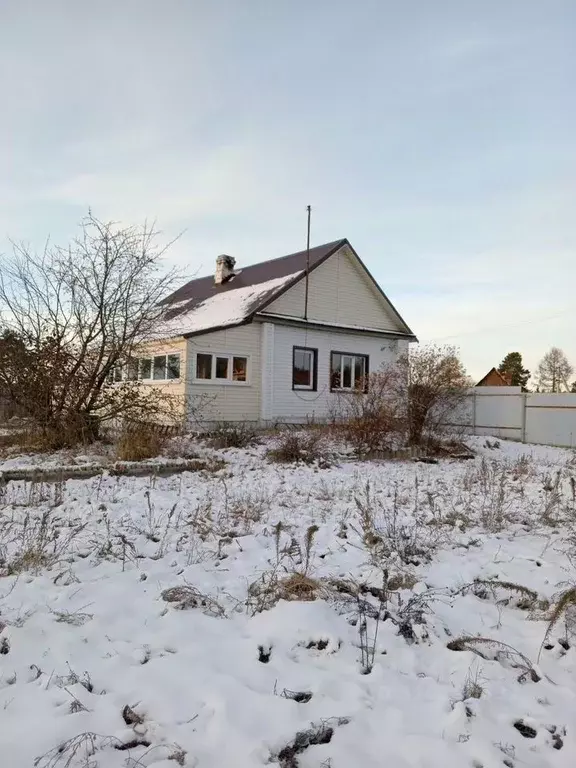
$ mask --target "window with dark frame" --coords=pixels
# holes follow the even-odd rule
[[[313,348],[293,346],[293,355],[292,386],[293,390],[301,390],[316,391],[317,387],[317,350]]]
[[[366,392],[368,384],[369,363],[369,359],[368,355],[362,355],[340,352],[331,352],[330,384],[331,390],[335,391]]]

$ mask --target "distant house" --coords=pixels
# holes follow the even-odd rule
[[[512,386],[512,378],[510,373],[506,372],[501,372],[493,367],[476,385],[477,387],[490,386]]]
[[[218,256],[214,274],[188,282],[165,300],[165,319],[155,334],[157,341],[148,344],[144,355],[134,363],[131,378],[137,376],[147,385],[165,387],[193,402],[196,395],[204,395],[209,403],[204,421],[247,421],[264,424],[281,421],[296,423],[328,417],[340,392],[363,392],[369,374],[398,358],[416,338],[347,240],[342,239],[303,251],[239,269],[231,256]]]

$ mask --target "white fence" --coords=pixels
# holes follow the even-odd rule
[[[475,435],[491,435],[518,440],[523,442],[557,446],[576,447],[576,393],[544,394],[522,393],[521,387],[479,387],[471,390],[465,406],[454,420],[459,424],[467,426]]]

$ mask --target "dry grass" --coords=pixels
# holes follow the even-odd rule
[[[366,483],[361,492],[356,495],[355,500],[358,518],[359,530],[350,525],[359,535],[370,556],[371,562],[378,567],[382,567],[383,563],[393,558],[405,566],[419,565],[422,561],[428,561],[445,536],[438,527],[427,525],[425,520],[414,510],[414,506],[407,508],[407,503],[414,504],[414,500],[408,496],[405,500],[396,486],[391,496],[383,496],[375,492],[370,483]]]
[[[194,608],[200,609],[206,614],[217,617],[225,617],[225,611],[218,601],[211,597],[202,593],[196,588],[190,585],[180,585],[166,589],[162,592],[161,596],[164,601],[175,604],[178,609],[183,610]]]
[[[480,672],[478,669],[474,675],[469,670],[462,689],[462,702],[471,699],[480,699],[484,692],[484,688],[481,683],[480,678]]]
[[[167,441],[166,437],[162,435],[155,429],[153,425],[139,425],[127,428],[122,432],[118,438],[116,445],[116,457],[121,461],[129,461],[134,462],[156,457],[162,453]]]
[[[349,718],[330,718],[315,724],[313,722],[308,730],[297,733],[291,743],[287,745],[276,754],[272,755],[269,762],[278,763],[281,768],[299,768],[300,764],[299,757],[305,751],[312,746],[330,743],[336,727],[340,727],[349,723]]]
[[[565,617],[566,627],[566,631],[572,633],[576,634],[576,587],[571,587],[561,593],[552,609],[551,613],[548,620],[548,624],[539,652],[538,659],[539,659],[543,648],[549,638],[551,633],[563,616]]]
[[[482,599],[488,599],[490,596],[495,602],[508,605],[512,604],[523,610],[544,609],[547,607],[547,601],[540,599],[537,592],[525,586],[511,582],[494,579],[485,580],[477,579],[470,585],[465,587],[463,591],[469,590],[478,597]],[[498,590],[504,593],[504,597],[499,597]]]
[[[62,559],[70,556],[73,540],[86,527],[86,523],[71,527],[63,527],[53,513],[53,509],[46,509],[39,517],[28,513],[22,518],[4,519],[1,532],[0,549],[0,576],[12,575],[30,571],[36,573],[45,568],[50,568]]]
[[[318,598],[322,590],[322,586],[320,582],[302,573],[294,573],[278,581],[278,594],[280,599],[296,601],[313,601]]]
[[[258,432],[254,424],[247,422],[221,422],[208,434],[208,441],[211,446],[217,449],[244,448],[248,447],[256,442],[258,437]]]
[[[282,577],[278,575],[277,568],[264,573],[255,581],[249,585],[248,590],[247,608],[252,615],[271,609],[281,600],[309,602],[326,597],[331,593],[326,584],[300,572],[295,572]]]
[[[502,664],[522,670],[518,680],[523,683],[529,678],[534,682],[539,682],[541,678],[534,668],[532,662],[523,654],[511,646],[491,638],[464,636],[448,642],[447,648],[454,651],[469,651],[487,660],[496,661]]]

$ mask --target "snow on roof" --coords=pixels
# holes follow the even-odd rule
[[[258,284],[242,287],[215,295],[202,301],[188,311],[164,322],[157,328],[154,335],[158,338],[169,338],[219,328],[237,325],[246,320],[255,309],[302,274],[302,270],[294,273]]]

